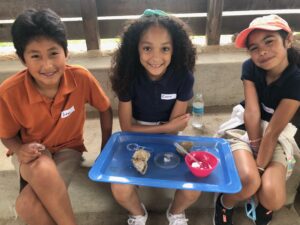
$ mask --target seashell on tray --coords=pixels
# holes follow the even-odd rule
[[[148,166],[148,162],[147,164],[149,157],[150,159],[150,153],[147,151],[143,149],[139,149],[135,151],[132,157],[132,161],[133,165],[136,169],[139,172],[144,175],[146,173]]]

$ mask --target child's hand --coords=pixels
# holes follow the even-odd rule
[[[259,149],[261,141],[261,138],[255,140],[251,140],[248,142],[250,142],[249,144],[251,149],[253,153],[254,158],[256,159],[258,154]]]
[[[16,151],[15,152],[20,163],[28,163],[34,160],[40,156],[41,155],[41,151],[45,150],[45,146],[39,143],[34,142],[32,143],[24,144]]]
[[[190,118],[190,114],[186,113],[188,114],[185,114],[181,116],[175,118],[170,121],[169,121],[168,125],[169,125],[170,132],[178,132],[184,130],[188,124],[188,122]]]

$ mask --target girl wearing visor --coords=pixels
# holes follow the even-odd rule
[[[279,210],[284,205],[286,198],[286,180],[292,172],[294,161],[293,152],[298,149],[294,139],[296,129],[290,122],[298,110],[300,103],[300,59],[298,51],[292,47],[292,32],[287,22],[277,15],[269,15],[253,19],[248,28],[239,33],[235,43],[237,48],[247,48],[250,58],[243,63],[241,79],[243,83],[245,100],[242,104],[244,111],[244,124],[234,129],[226,130],[224,136],[230,142],[233,154],[242,184],[242,190],[235,194],[219,194],[215,206],[214,225],[232,225],[233,208],[238,202],[250,199],[251,204],[246,204],[247,215],[252,218],[256,225],[267,225],[271,223],[273,211]]]

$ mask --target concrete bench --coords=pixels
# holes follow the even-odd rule
[[[217,106],[219,107],[207,109],[204,120],[206,128],[202,131],[193,130],[190,125],[184,132],[185,135],[195,135],[212,136],[215,132],[220,124],[229,119],[231,111],[231,105],[238,103],[242,98],[242,89],[240,79],[239,81],[241,64],[247,56],[244,52],[230,52],[217,49],[213,52],[206,52],[200,53],[197,63],[195,75],[195,92],[201,91],[204,95],[206,106]],[[87,176],[89,168],[93,163],[99,153],[100,139],[100,127],[91,112],[85,125],[85,142],[89,151],[84,154],[85,162],[74,177],[69,189],[72,203],[79,225],[115,225],[124,224],[127,218],[126,211],[119,206],[114,200],[111,194],[109,184],[105,183],[97,183],[89,180]],[[14,171],[9,159],[7,159],[3,151],[4,147],[0,145],[0,217],[0,225],[20,225],[24,223],[14,219],[14,214],[13,205],[19,190],[19,185]],[[141,197],[147,208],[151,214],[148,225],[167,224],[164,214],[166,209],[173,197],[174,190],[168,189],[161,189],[142,187],[140,189]],[[92,71],[95,76],[100,82],[112,101],[114,110],[116,107],[116,99],[110,88],[108,76],[108,70],[110,61],[110,57],[98,57],[86,55],[88,56],[71,58],[70,63],[79,64],[85,66]],[[288,181],[287,190],[287,199],[286,204],[288,208],[284,207],[278,214],[278,220],[274,221],[274,225],[296,225],[299,220],[298,215],[293,210],[289,210],[293,206],[300,180],[300,156],[296,155],[297,164],[296,162],[294,173]],[[213,193],[203,193],[200,198],[187,212],[191,224],[211,225],[213,202],[214,197]],[[0,83],[7,77],[22,68],[22,65],[16,61],[0,61]],[[246,225],[251,224],[242,216],[238,225]],[[115,117],[113,131],[120,131],[118,121]],[[237,216],[244,214],[241,207]],[[89,111],[93,110],[88,108]]]
[[[111,194],[109,183],[99,183],[89,180],[87,175],[90,167],[93,163],[99,153],[100,139],[100,129],[96,118],[89,117],[85,125],[85,139],[89,152],[84,154],[85,160],[82,166],[74,177],[69,188],[72,203],[75,213],[79,225],[93,225],[104,224],[111,225],[124,224],[127,218],[127,212],[116,203]],[[0,210],[0,225],[25,225],[20,221],[14,219],[14,202],[18,193],[19,187],[18,181],[9,160],[4,155],[1,150],[1,161],[2,163],[0,173],[0,191],[1,195]],[[151,219],[148,224],[166,224],[166,220],[164,214],[168,206],[172,199],[174,193],[174,189],[164,189],[145,187],[139,187],[141,198],[151,215]],[[214,205],[214,193],[203,193],[199,199],[187,212],[190,219],[190,224],[210,224]],[[282,218],[287,218],[291,221],[298,221],[298,215],[292,210],[300,179],[300,155],[296,156],[297,161],[294,172],[289,181],[288,179],[286,208],[282,209],[277,217],[284,221]],[[184,131],[184,135],[196,135],[211,136],[214,132],[219,124],[229,118],[230,114],[229,107],[224,109],[219,107],[205,114],[205,129],[202,131],[195,130],[190,126]],[[119,127],[117,118],[114,118],[114,131],[118,131]],[[243,217],[241,217],[241,225],[247,225],[248,221]],[[238,211],[238,215],[244,215],[242,206]],[[295,223],[285,223],[288,225]],[[201,219],[201,223],[197,222]]]

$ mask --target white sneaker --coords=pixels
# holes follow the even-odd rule
[[[169,225],[188,225],[187,221],[189,220],[185,217],[185,213],[177,214],[172,214],[169,212],[172,204],[170,204],[166,213],[167,218],[169,222]]]
[[[136,216],[129,215],[129,219],[127,221],[128,225],[145,225],[148,217],[148,214],[146,209],[144,205],[142,204],[141,203],[143,210],[144,208],[145,215],[143,216],[140,215]]]

